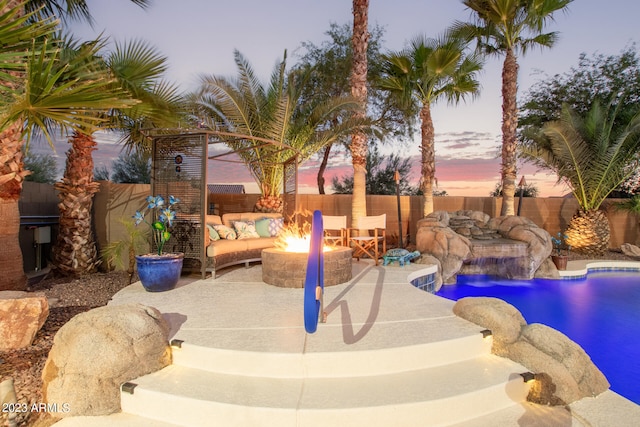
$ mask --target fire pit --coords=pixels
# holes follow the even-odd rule
[[[270,248],[262,250],[262,279],[265,283],[276,286],[290,288],[303,288],[306,272],[308,253],[304,252],[289,252],[279,248]],[[347,282],[352,278],[352,249],[345,247],[335,246],[324,252],[324,286],[332,286]]]

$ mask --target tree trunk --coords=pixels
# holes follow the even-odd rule
[[[435,143],[434,128],[430,108],[430,104],[425,103],[420,111],[421,127],[421,152],[422,158],[421,169],[422,175],[423,205],[423,215],[424,217],[433,212],[434,208],[433,193],[433,183],[435,179]]]
[[[365,118],[367,102],[367,50],[369,37],[368,28],[368,0],[353,0],[353,36],[352,40],[353,50],[353,63],[351,77],[351,94],[357,99],[361,106],[358,112],[353,114],[358,118]],[[356,225],[356,219],[366,215],[366,170],[367,138],[363,132],[358,131],[353,134],[350,148],[351,152],[354,171],[354,181],[352,201],[352,226]]]
[[[22,252],[19,243],[20,216],[18,203],[22,190],[22,184],[28,172],[24,170],[24,165],[22,159],[22,141],[21,136],[22,122],[16,122],[0,133],[0,273],[0,290],[24,290],[27,286],[27,279],[24,272]]]
[[[67,155],[67,161],[63,180],[54,185],[58,192],[60,216],[60,223],[59,232],[52,252],[54,267],[65,275],[79,276],[95,272],[100,261],[98,256],[92,224],[92,208],[94,195],[99,189],[99,183],[93,181],[93,171],[94,167],[92,153],[96,148],[96,143],[92,136],[76,132],[70,139],[72,146]]]
[[[327,166],[329,157],[333,144],[330,144],[325,147],[325,149],[322,160],[318,170],[317,179],[318,188],[319,194],[325,194],[325,190],[324,186],[325,182],[324,174]]]
[[[515,197],[517,170],[517,160],[516,156],[517,142],[517,126],[518,122],[517,113],[517,82],[518,66],[515,54],[511,48],[506,53],[506,57],[503,65],[502,78],[502,111],[503,115],[502,128],[502,204],[501,215],[515,215]]]

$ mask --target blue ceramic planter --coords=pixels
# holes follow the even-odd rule
[[[164,254],[160,256],[151,254],[136,256],[138,275],[143,286],[148,292],[159,292],[174,289],[177,284],[180,277],[183,264],[184,253],[177,253],[175,254]]]

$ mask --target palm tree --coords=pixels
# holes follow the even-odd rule
[[[599,254],[608,249],[610,234],[610,225],[604,212],[599,209],[608,195],[630,176],[637,167],[636,153],[640,148],[640,113],[629,119],[625,125],[618,125],[620,103],[604,108],[596,101],[586,115],[580,116],[565,105],[558,121],[548,122],[539,131],[535,131],[528,135],[535,143],[530,147],[523,149],[524,156],[539,166],[556,172],[560,181],[568,185],[581,207],[571,220],[565,233],[567,237],[566,242],[577,252],[589,254]]]
[[[18,237],[19,231],[19,213],[18,204],[26,171],[22,159],[22,148],[25,136],[27,144],[34,133],[41,132],[50,141],[50,133],[53,128],[65,130],[81,127],[92,128],[101,121],[95,115],[95,110],[105,111],[115,107],[123,107],[132,103],[122,99],[122,92],[114,89],[110,77],[90,66],[92,56],[87,53],[78,55],[66,62],[61,61],[61,51],[60,42],[54,34],[58,22],[50,18],[40,18],[40,10],[24,13],[30,1],[0,0],[0,103],[0,209],[3,220],[0,224],[0,269],[3,273],[0,279],[0,289],[25,289],[26,283]]]
[[[351,72],[351,95],[359,102],[359,107],[354,113],[354,117],[361,120],[365,119],[367,107],[367,49],[369,40],[368,23],[368,16],[369,0],[353,0],[353,31],[352,38],[353,64]],[[365,133],[361,131],[355,131],[352,136],[350,148],[354,173],[354,182],[352,200],[352,226],[356,227],[357,219],[367,215],[366,202],[366,175],[367,139]]]
[[[281,186],[283,179],[281,163],[297,154],[299,163],[303,162],[324,147],[365,123],[350,119],[344,114],[357,108],[358,104],[349,97],[338,97],[301,103],[302,89],[308,80],[309,73],[302,70],[286,72],[286,54],[282,62],[275,67],[269,85],[264,87],[256,76],[251,66],[237,50],[234,58],[239,71],[236,79],[214,76],[203,76],[200,91],[190,96],[197,120],[211,129],[222,132],[218,136],[240,156],[261,188],[261,196],[256,205],[256,209],[262,211],[282,211]]]
[[[390,91],[398,97],[401,105],[405,105],[410,112],[418,109],[421,123],[422,189],[424,195],[423,204],[423,216],[433,213],[433,183],[435,179],[435,139],[431,105],[441,99],[445,99],[450,103],[457,103],[467,95],[476,96],[479,91],[479,83],[475,77],[482,67],[482,63],[476,55],[465,55],[466,44],[460,39],[447,34],[439,39],[428,39],[422,36],[414,39],[405,51],[389,54],[386,59],[386,76],[381,82],[381,86]]]
[[[67,154],[67,162],[62,180],[54,185],[58,191],[60,215],[60,229],[52,251],[54,268],[66,275],[81,275],[95,272],[100,261],[92,228],[92,210],[94,194],[99,191],[99,183],[94,180],[94,166],[92,154],[97,145],[91,129],[75,129],[69,140],[71,147]],[[125,130],[125,139],[129,147],[142,144],[142,139],[133,135],[140,129],[139,123],[144,122],[150,126],[171,126],[173,118],[177,116],[180,98],[175,88],[162,82],[160,79],[166,70],[166,59],[146,43],[141,41],[135,41],[123,45],[116,43],[114,51],[105,58],[106,71],[115,79],[114,85],[125,91],[131,99],[140,101],[134,106],[123,109],[110,110],[100,128],[112,130]]]
[[[516,181],[517,175],[516,155],[517,143],[517,76],[518,72],[517,53],[525,54],[533,47],[551,47],[557,39],[557,32],[543,33],[545,25],[553,16],[556,11],[565,9],[574,0],[463,0],[464,5],[471,10],[474,17],[475,23],[455,23],[453,27],[454,31],[464,35],[470,39],[475,38],[478,43],[478,49],[485,54],[505,56],[502,71],[502,166],[501,170],[503,194],[502,215],[514,215]]]

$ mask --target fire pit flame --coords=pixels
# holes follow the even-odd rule
[[[309,224],[305,224],[305,226],[301,227],[296,224],[293,224],[283,229],[274,243],[275,247],[280,250],[287,252],[300,253],[308,253],[310,246],[310,231],[306,229],[309,228]],[[330,251],[332,248],[330,246],[324,245],[323,252]]]

